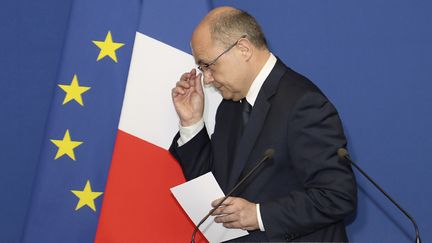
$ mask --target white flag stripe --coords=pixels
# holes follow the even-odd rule
[[[173,137],[178,130],[178,118],[173,106],[171,96],[171,90],[175,85],[182,73],[189,71],[195,66],[193,58],[191,55],[138,32],[137,32],[135,40],[124,100],[119,125],[119,129],[165,149],[169,148]],[[217,106],[221,99],[220,95],[212,88],[205,88],[206,95],[205,120],[210,135],[213,131],[214,125],[214,119]]]

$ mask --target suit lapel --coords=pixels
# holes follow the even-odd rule
[[[271,107],[271,104],[269,100],[276,92],[279,82],[286,69],[285,65],[278,59],[273,69],[268,76],[260,90],[254,105],[247,125],[244,129],[243,135],[240,139],[234,158],[234,161],[231,173],[229,178],[228,189],[233,188],[240,178],[239,178],[248,162],[248,159],[265,122],[268,112]],[[259,148],[263,149],[262,154],[266,148]]]

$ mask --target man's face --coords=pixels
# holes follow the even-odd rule
[[[230,47],[232,48],[222,55],[221,54],[229,48],[220,44],[213,43],[210,37],[210,34],[197,32],[199,33],[195,33],[191,43],[193,55],[197,64],[202,67],[213,62],[220,54],[221,56],[213,64],[203,69],[204,84],[211,85],[218,89],[224,99],[233,100],[237,101],[245,97],[247,90],[245,86],[244,73],[245,72],[239,51],[236,44]]]

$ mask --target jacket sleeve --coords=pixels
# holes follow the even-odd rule
[[[266,233],[270,238],[279,239],[289,234],[294,238],[314,232],[324,227],[342,220],[356,208],[357,200],[357,192],[355,179],[350,165],[338,158],[337,150],[342,147],[346,147],[346,141],[338,114],[333,105],[321,93],[307,93],[298,100],[288,122],[289,127],[287,136],[288,142],[287,150],[293,164],[293,168],[303,188],[292,192],[284,197],[265,202],[260,205],[262,218]]]
[[[179,162],[184,174],[185,178],[189,180],[193,179],[210,171],[211,167],[211,143],[205,126],[198,134],[185,144],[179,147],[177,141],[181,135],[178,133],[176,134],[170,147],[169,151],[176,159]]]

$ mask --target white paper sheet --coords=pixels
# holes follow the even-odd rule
[[[204,216],[212,209],[211,202],[216,199],[223,197],[225,195],[211,172],[210,172],[175,187],[171,188],[171,191],[177,200],[194,223],[196,226]],[[214,222],[214,216],[210,216],[199,228],[210,243],[222,242],[249,234],[246,230],[236,229],[228,229],[219,224]]]

